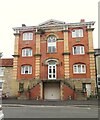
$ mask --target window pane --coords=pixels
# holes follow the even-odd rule
[[[23,33],[23,40],[32,40],[33,38],[33,33]]]
[[[80,54],[80,48],[81,47],[77,46],[77,54]]]
[[[82,65],[82,72],[85,73],[85,67],[86,66]]]
[[[83,37],[83,29],[77,29],[72,31],[72,35],[73,39],[75,37]]]
[[[53,68],[53,73],[55,73],[55,68]]]
[[[85,47],[81,46],[81,51],[82,55],[84,52],[84,48]]]
[[[74,71],[76,74],[77,70],[77,66],[74,66]]]
[[[78,65],[74,65],[74,73],[86,73],[86,66],[81,64],[76,64]]]
[[[81,65],[78,65],[78,73],[81,73]]]
[[[49,69],[49,73],[51,73],[51,69]]]
[[[27,48],[22,50],[22,54],[23,58],[25,56],[32,56],[32,49]]]
[[[29,74],[33,73],[32,72],[32,66],[29,66]]]
[[[0,76],[3,76],[4,75],[4,71],[3,67],[0,67]]]
[[[53,78],[55,78],[55,74],[53,74]]]
[[[31,74],[32,72],[32,66],[22,66],[21,69],[21,73],[24,74]]]
[[[74,54],[78,53],[77,52],[77,48],[75,46],[74,48]]]
[[[52,53],[56,51],[56,37],[54,36],[49,36],[47,40],[48,44],[48,52],[51,53],[52,51]]]
[[[84,54],[84,46],[74,46],[73,51],[74,54]]]
[[[49,74],[49,78],[52,78],[51,74]]]

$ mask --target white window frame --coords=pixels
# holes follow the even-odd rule
[[[48,53],[55,53],[56,51],[56,37],[54,35],[50,35],[47,40],[47,49]]]
[[[85,46],[74,46],[73,49],[73,54],[76,55],[81,54],[85,54],[84,47]],[[75,51],[75,49],[76,49],[76,50]]]
[[[77,64],[73,65],[73,73],[78,74],[85,74],[86,72],[86,65],[84,64]]]
[[[30,48],[25,48],[23,49],[22,50],[22,57],[31,56],[32,56],[32,49]]]
[[[53,64],[50,64],[50,63],[48,64],[48,79],[56,79],[56,63]],[[53,72],[53,69],[55,72]],[[50,71],[52,71],[50,72]],[[50,70],[51,69],[51,70]],[[51,77],[50,77],[51,76]]]
[[[73,29],[72,34],[72,38],[83,37],[83,29]]]
[[[0,76],[4,76],[4,68],[2,67],[0,67]]]
[[[32,74],[32,66],[30,65],[25,65],[21,66],[21,74]]]
[[[23,33],[23,40],[33,40],[33,33],[31,32],[27,32]]]

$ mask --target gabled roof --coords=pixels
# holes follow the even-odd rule
[[[4,59],[0,59],[0,66],[5,67],[9,67],[13,66],[13,59],[11,58],[6,58]]]
[[[49,20],[44,22],[38,25],[41,26],[46,26],[44,27],[48,26],[46,27],[51,26],[56,26],[65,25],[67,23],[64,22],[52,19]]]

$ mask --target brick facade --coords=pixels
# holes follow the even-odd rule
[[[44,96],[46,97],[49,95],[44,95],[44,85],[43,87],[44,81],[50,82],[56,81],[56,82],[60,81],[60,87],[59,87],[55,89],[60,89],[60,98],[61,100],[68,99],[68,96],[73,96],[71,95],[73,92],[74,97],[71,98],[76,99],[77,94],[76,96],[78,90],[82,92],[83,91],[84,83],[86,87],[87,86],[89,85],[91,87],[90,91],[92,91],[88,94],[92,94],[95,95],[95,89],[96,85],[95,80],[95,64],[94,60],[93,39],[92,34],[93,30],[92,26],[95,22],[87,22],[83,21],[76,23],[67,23],[54,20],[50,20],[38,26],[31,27],[25,26],[13,28],[15,31],[15,44],[14,61],[14,65],[13,69],[14,75],[14,79],[15,83],[17,81],[16,91],[19,91],[18,86],[19,88],[18,83],[24,83],[23,88],[25,92],[29,87],[31,92],[31,96],[34,100],[34,95],[36,99],[36,93],[40,99],[44,99],[43,95]],[[56,63],[56,79],[49,80],[48,75],[49,69],[49,65],[50,61],[52,61]],[[55,36],[56,38],[56,51],[52,53],[48,52],[48,37],[51,36]],[[81,74],[79,73],[74,73],[74,68],[72,67],[76,64],[84,64],[86,67],[86,72]],[[83,54],[73,55],[73,47],[76,46],[84,46],[84,49],[85,53]],[[21,67],[25,65],[29,65],[32,66],[32,73],[30,74],[23,74],[21,73],[22,69]],[[83,36],[81,37],[72,37],[72,31],[81,29],[84,30],[83,31]],[[26,48],[31,48],[32,50],[32,55],[23,57],[22,54],[22,50]],[[23,34],[26,33],[32,33],[32,40],[23,40]],[[46,89],[49,91],[49,88],[45,88]],[[54,66],[52,70],[53,70],[55,66]],[[54,86],[56,85],[54,82]],[[39,84],[38,88],[37,84]]]

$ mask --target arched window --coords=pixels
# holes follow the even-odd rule
[[[74,64],[73,67],[73,72],[76,74],[86,73],[86,65],[84,64]]]
[[[25,48],[23,49],[22,50],[22,57],[28,56],[32,56],[32,49],[30,48]]]
[[[50,53],[55,53],[57,48],[56,47],[56,36],[52,35],[50,35],[47,39],[47,52]]]
[[[22,65],[21,68],[21,74],[32,74],[32,66],[30,65]]]
[[[84,54],[85,53],[84,48],[84,46],[80,45],[76,46],[73,46],[73,54],[75,55],[80,54]]]

